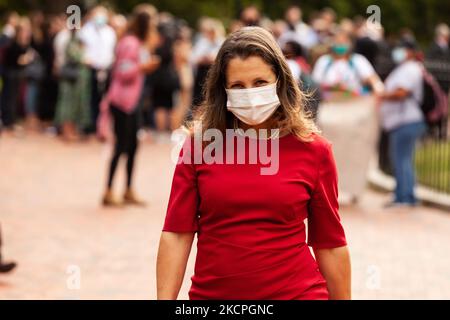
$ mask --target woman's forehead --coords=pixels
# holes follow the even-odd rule
[[[272,69],[271,65],[265,62],[261,57],[257,56],[251,56],[243,59],[239,57],[234,58],[229,61],[228,66],[226,72],[228,82],[251,80],[258,78],[263,78],[275,76]]]

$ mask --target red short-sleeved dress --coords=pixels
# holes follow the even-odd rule
[[[346,239],[338,212],[337,172],[330,144],[317,134],[312,142],[302,142],[292,134],[279,138],[278,172],[271,175],[261,175],[261,168],[268,167],[266,163],[248,161],[249,137],[237,137],[246,141],[245,164],[205,164],[191,164],[195,161],[182,161],[176,166],[163,232],[197,232],[198,239],[196,263],[189,296],[193,300],[301,300],[329,299],[325,280],[321,274],[309,248],[333,248],[346,246]],[[180,155],[183,159],[192,158],[188,147]],[[308,241],[304,222],[308,217]],[[191,138],[185,144],[193,145]]]

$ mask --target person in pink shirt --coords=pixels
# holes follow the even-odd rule
[[[106,104],[112,116],[115,140],[115,145],[110,164],[107,186],[103,199],[103,205],[108,206],[120,205],[124,203],[140,205],[145,204],[136,195],[132,188],[132,181],[135,157],[138,144],[137,134],[138,130],[138,117],[137,108],[143,88],[144,75],[153,71],[158,65],[158,60],[155,56],[149,59],[145,46],[151,28],[150,15],[146,12],[138,11],[133,14],[127,32],[117,45],[115,55],[115,61],[113,66],[111,84],[106,99]],[[126,190],[123,197],[123,201],[115,198],[112,189],[115,172],[120,158],[124,153],[127,157],[127,181]]]

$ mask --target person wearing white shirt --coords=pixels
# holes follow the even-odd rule
[[[302,21],[302,12],[300,7],[293,5],[286,10],[285,17],[286,22],[288,26],[287,30],[282,34],[278,40],[281,47],[283,47],[286,43],[290,41],[294,41],[300,44],[303,48],[309,49],[318,44],[318,36],[316,33],[309,25]]]
[[[80,38],[86,46],[86,58],[89,62],[92,68],[99,70],[105,70],[110,68],[114,60],[114,51],[117,40],[116,35],[113,28],[108,25],[108,10],[100,5],[92,10],[91,17],[81,29],[80,32]]]
[[[374,92],[381,92],[383,89],[383,85],[370,62],[364,56],[351,52],[352,44],[349,35],[345,32],[341,32],[336,35],[331,49],[331,53],[321,56],[317,61],[314,67],[312,75],[313,79],[326,91],[331,90],[348,91],[358,95],[363,93],[366,85],[370,85]]]
[[[66,57],[66,49],[71,37],[71,32],[66,28],[61,29],[56,35],[54,39],[53,46],[55,54],[54,65],[54,66],[56,73],[59,73],[62,67],[64,66]]]
[[[407,206],[414,206],[417,202],[414,192],[415,181],[413,160],[414,156],[415,145],[417,141],[426,131],[426,126],[424,116],[420,106],[423,99],[423,66],[415,60],[416,54],[416,44],[410,41],[404,41],[393,50],[392,57],[397,66],[388,77],[385,82],[385,92],[380,97],[382,102],[380,111],[381,117],[381,123],[384,130],[388,132],[389,138],[389,152],[393,167],[396,181],[395,196],[393,202],[389,203],[386,207]]]
[[[202,18],[200,25],[200,34],[193,47],[192,54],[190,60],[195,74],[193,100],[194,105],[199,105],[203,99],[203,87],[209,68],[214,62],[216,56],[221,46],[225,39],[224,36],[225,32],[222,23],[216,19],[208,18]]]
[[[80,30],[79,37],[85,46],[85,58],[91,70],[91,110],[93,127],[88,129],[89,134],[95,131],[95,126],[99,112],[99,104],[107,88],[110,70],[114,60],[114,52],[117,40],[114,29],[108,25],[108,10],[102,6],[96,6],[91,11],[90,18]]]

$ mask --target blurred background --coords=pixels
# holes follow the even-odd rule
[[[450,299],[450,139],[448,105],[450,81],[450,2],[441,0],[398,1],[243,1],[235,0],[209,1],[166,0],[162,1],[76,1],[0,0],[1,29],[0,42],[0,120],[0,299],[154,299],[156,295],[155,273],[156,253],[173,175],[171,132],[183,126],[203,99],[203,83],[219,49],[228,34],[245,26],[256,25],[268,29],[277,40],[300,87],[313,93],[309,107],[319,126],[334,144],[341,182],[341,214],[348,237],[353,266],[353,290],[355,299]],[[392,54],[400,45],[409,49],[409,58],[424,68],[427,80],[417,106],[423,110],[426,132],[417,138],[413,159],[417,204],[402,206],[389,206],[396,183],[389,132],[380,125],[375,88],[366,88],[352,59],[363,56],[366,73],[371,70],[388,87],[389,75],[399,67]],[[133,17],[144,11],[149,17],[148,32],[139,50],[140,62],[147,66],[134,119],[139,147],[134,173],[134,185],[141,198],[127,189],[127,175],[120,165],[115,189],[107,183],[114,140],[111,122],[120,121],[107,115],[108,93],[118,59],[115,49],[123,38],[133,32]],[[345,79],[329,85],[333,60],[337,55],[335,47],[342,42],[350,42],[343,69],[355,77],[358,89],[347,87]],[[180,298],[187,298],[195,255],[194,248]],[[322,57],[330,57],[330,71],[318,76],[317,63]],[[122,194],[133,206],[116,205],[111,193]],[[347,112],[346,105],[354,105],[352,116],[341,118]],[[354,110],[364,110],[359,119]],[[355,138],[351,144],[345,132]]]

